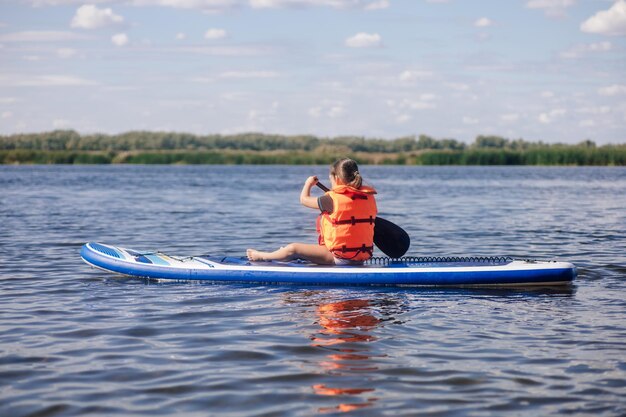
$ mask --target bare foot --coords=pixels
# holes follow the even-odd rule
[[[262,254],[263,253],[253,249],[247,249],[247,256],[249,260],[254,261],[263,261],[264,259]]]

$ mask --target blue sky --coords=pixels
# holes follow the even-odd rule
[[[480,133],[537,141],[575,143],[589,138],[600,143],[626,143],[626,0],[93,0],[3,0],[0,4],[0,134],[72,128],[82,132],[118,133],[131,130],[172,131],[227,134],[252,131],[283,134],[350,135],[389,138],[422,134],[471,142]]]

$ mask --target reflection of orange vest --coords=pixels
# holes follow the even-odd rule
[[[374,197],[376,191],[370,187],[363,186],[359,189],[343,185],[334,188],[326,194],[332,198],[333,204],[333,213],[322,213],[319,218],[319,243],[325,245],[335,257],[360,261],[369,259],[372,255],[373,251],[374,222],[377,214],[377,209]]]

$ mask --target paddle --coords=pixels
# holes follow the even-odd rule
[[[375,221],[374,236],[374,243],[383,253],[392,258],[400,258],[406,253],[410,245],[410,238],[406,232],[401,228],[393,223],[380,217],[376,217]],[[326,193],[331,190],[319,182],[316,185]]]

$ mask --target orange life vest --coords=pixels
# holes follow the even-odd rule
[[[326,193],[333,201],[333,213],[322,213],[318,218],[319,245],[324,245],[336,258],[348,259],[357,261],[366,260],[372,256],[374,247],[373,239],[374,235],[374,223],[377,211],[374,195],[376,191],[370,187],[363,186],[359,189],[348,186],[341,185]]]

